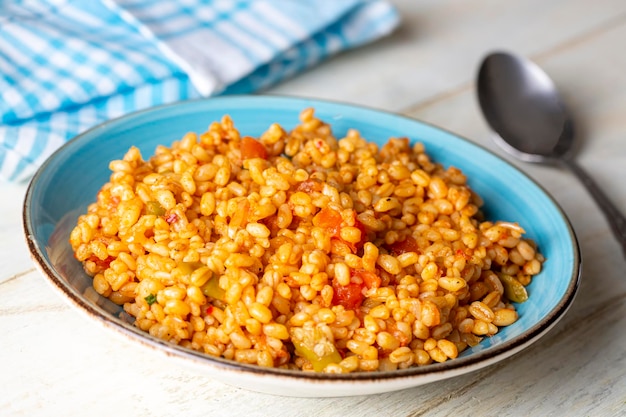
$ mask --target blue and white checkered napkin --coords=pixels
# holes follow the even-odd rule
[[[75,135],[103,121],[136,110],[159,104],[201,96],[254,92],[269,86],[343,50],[369,42],[391,32],[398,23],[397,11],[384,0],[250,0],[244,1],[222,0],[10,0],[0,3],[0,178],[11,181],[26,181],[53,151]]]

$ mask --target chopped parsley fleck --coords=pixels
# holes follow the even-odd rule
[[[154,294],[150,294],[144,298],[148,305],[151,305],[156,302],[156,296]]]

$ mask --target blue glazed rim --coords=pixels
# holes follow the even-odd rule
[[[323,382],[360,381],[379,382],[391,379],[418,378],[438,373],[440,379],[479,369],[517,353],[547,333],[563,316],[572,304],[580,284],[582,262],[578,242],[566,214],[544,188],[517,168],[487,149],[440,128],[405,116],[365,107],[323,100],[262,95],[245,95],[192,100],[164,105],[136,112],[101,124],[72,139],[56,151],[39,169],[28,186],[23,209],[23,224],[26,240],[33,260],[47,280],[73,305],[96,321],[140,343],[159,350],[169,356],[187,359],[219,368],[266,376],[277,376]],[[73,173],[63,173],[63,164],[70,163],[76,152],[86,152],[84,145],[91,144],[107,147],[111,138],[132,136],[134,132],[153,125],[166,130],[171,126],[162,122],[190,115],[207,117],[162,144],[168,145],[189,130],[203,131],[209,123],[225,114],[231,114],[237,127],[245,134],[257,135],[275,121],[289,129],[298,122],[297,114],[306,107],[314,107],[318,117],[331,124],[337,137],[350,128],[359,129],[367,140],[383,143],[391,136],[408,136],[411,140],[425,143],[427,153],[434,161],[456,166],[466,174],[470,185],[485,201],[487,218],[510,221],[528,214],[528,208],[539,204],[547,210],[534,212],[536,224],[522,225],[539,244],[540,251],[547,247],[563,249],[563,253],[547,253],[547,266],[560,259],[561,277],[557,291],[543,293],[551,298],[550,308],[522,329],[524,317],[532,315],[535,308],[543,306],[538,297],[532,298],[535,284],[542,276],[549,280],[550,270],[545,270],[531,282],[529,301],[518,306],[520,321],[463,353],[459,358],[442,363],[387,372],[340,374],[322,374],[261,367],[213,357],[160,340],[136,328],[106,309],[106,301],[89,299],[70,285],[60,268],[51,259],[50,239],[67,240],[67,236],[58,236],[53,233],[60,222],[73,221],[87,207],[84,202],[76,207],[72,200],[63,202],[73,208],[60,212],[49,209],[46,189],[70,181]],[[144,156],[153,154],[154,143],[125,142],[118,159],[132,144],[138,144]],[[244,111],[254,120],[245,132],[237,115]],[[504,176],[512,181],[509,185],[492,191],[491,180],[502,182]],[[96,182],[99,188],[108,178],[108,173]],[[92,189],[83,191],[93,200],[95,193]],[[469,156],[478,160],[470,163]],[[510,191],[517,186],[518,193]]]

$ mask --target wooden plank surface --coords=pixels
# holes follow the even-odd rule
[[[566,211],[578,235],[584,259],[582,288],[570,312],[546,337],[516,356],[478,372],[405,391],[362,397],[318,399],[289,398],[258,394],[227,386],[128,342],[89,321],[67,304],[34,269],[22,238],[21,209],[25,185],[0,184],[0,368],[0,415],[33,416],[170,416],[435,416],[618,416],[626,414],[626,262],[599,211],[580,183],[566,170],[513,162],[542,184]],[[626,56],[623,52],[626,39],[626,2],[606,0],[495,1],[397,0],[404,26],[387,40],[341,55],[268,91],[272,93],[326,98],[398,111],[448,129],[503,155],[490,141],[490,133],[478,110],[473,82],[479,60],[489,51],[501,48],[514,50],[533,58],[554,77],[579,121],[582,145],[577,159],[609,193],[622,212],[626,212],[626,187],[624,183],[626,153]]]

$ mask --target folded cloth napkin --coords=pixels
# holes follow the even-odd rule
[[[27,181],[51,153],[73,136],[103,121],[136,110],[159,104],[203,96],[249,93],[261,90],[303,70],[338,52],[361,45],[388,34],[397,26],[399,19],[395,8],[383,0],[118,0],[10,0],[0,3],[0,178],[10,181]]]

